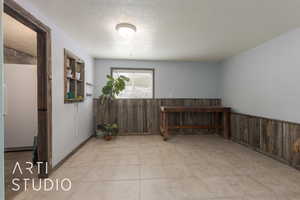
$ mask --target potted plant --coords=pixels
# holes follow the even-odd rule
[[[113,136],[117,135],[118,131],[118,127],[117,124],[113,123],[115,124],[110,124],[98,125],[98,129],[102,131],[103,133],[103,135],[104,139],[108,141],[112,139]]]
[[[111,103],[125,88],[126,84],[129,80],[130,79],[124,76],[119,76],[115,78],[109,75],[107,75],[107,79],[108,79],[106,84],[102,89],[102,93],[100,97],[100,103],[102,104],[106,104],[108,111],[108,113],[111,113]],[[113,135],[117,135],[118,131],[118,126],[115,122],[111,122],[106,124],[101,124],[96,128],[102,132],[105,139],[107,140],[111,140]]]

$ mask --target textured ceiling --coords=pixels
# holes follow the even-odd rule
[[[3,17],[4,41],[4,45],[11,48],[18,50],[31,55],[36,56],[37,50],[37,45],[36,32],[35,32],[26,26],[21,23],[17,21],[13,18],[6,14],[4,14]]]
[[[278,35],[300,26],[300,0],[294,0],[62,0],[28,0],[44,14],[49,17],[71,37],[77,41],[82,47],[86,48],[91,55],[98,58],[136,59],[157,60],[180,60],[205,61],[210,60],[217,61],[236,54],[247,49],[252,48]],[[127,40],[118,35],[115,29],[115,25],[121,22],[128,22],[137,26],[137,33],[132,39]]]

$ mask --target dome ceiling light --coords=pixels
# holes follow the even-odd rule
[[[135,28],[137,27],[132,24],[128,23],[120,23],[116,25],[116,29],[119,34],[124,37],[130,37],[136,33],[137,29]]]

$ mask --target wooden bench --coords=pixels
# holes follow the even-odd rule
[[[230,139],[230,122],[231,108],[227,107],[215,106],[203,106],[199,107],[191,106],[161,106],[160,109],[160,115],[161,113],[160,122],[160,128],[161,134],[164,138],[166,141],[169,137],[169,130],[172,129],[215,129],[218,134],[221,129],[223,130],[223,135],[225,139]],[[215,120],[214,125],[169,125],[168,122],[168,114],[170,114],[171,113],[215,113]],[[222,124],[219,124],[220,118],[221,113],[224,116],[222,117],[223,121]]]

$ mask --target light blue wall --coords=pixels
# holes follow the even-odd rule
[[[0,20],[0,199],[4,199],[4,133],[3,112],[3,108],[4,102],[3,104],[4,99],[3,90],[3,48],[3,36],[2,32],[3,28],[2,27],[3,1],[1,0],[0,1],[0,7],[1,11]]]
[[[255,48],[226,60],[222,63],[222,78],[220,90],[222,93],[223,103],[228,106],[232,106],[236,112],[244,113],[254,115],[270,118],[300,123],[300,111],[299,113],[300,104],[300,28],[282,35]]]
[[[77,104],[64,104],[64,77],[63,73],[64,55],[64,48],[69,50],[85,61],[85,80],[90,83],[93,83],[94,59],[80,46],[78,42],[73,40],[47,16],[34,6],[31,1],[25,0],[16,0],[20,5],[43,23],[51,28],[52,50],[52,106],[52,158],[53,156],[52,164],[54,166],[65,157],[80,144],[93,134],[93,98],[86,98],[84,102]]]
[[[113,67],[138,68],[155,68],[155,98],[216,98],[220,97],[218,87],[219,89],[220,69],[219,64],[215,63],[193,62],[183,62],[161,61],[141,61],[119,60],[109,60],[97,59],[95,62],[95,71],[94,78],[96,87],[94,93],[96,98],[98,97],[102,88],[106,81],[106,75],[110,73],[110,68]]]

